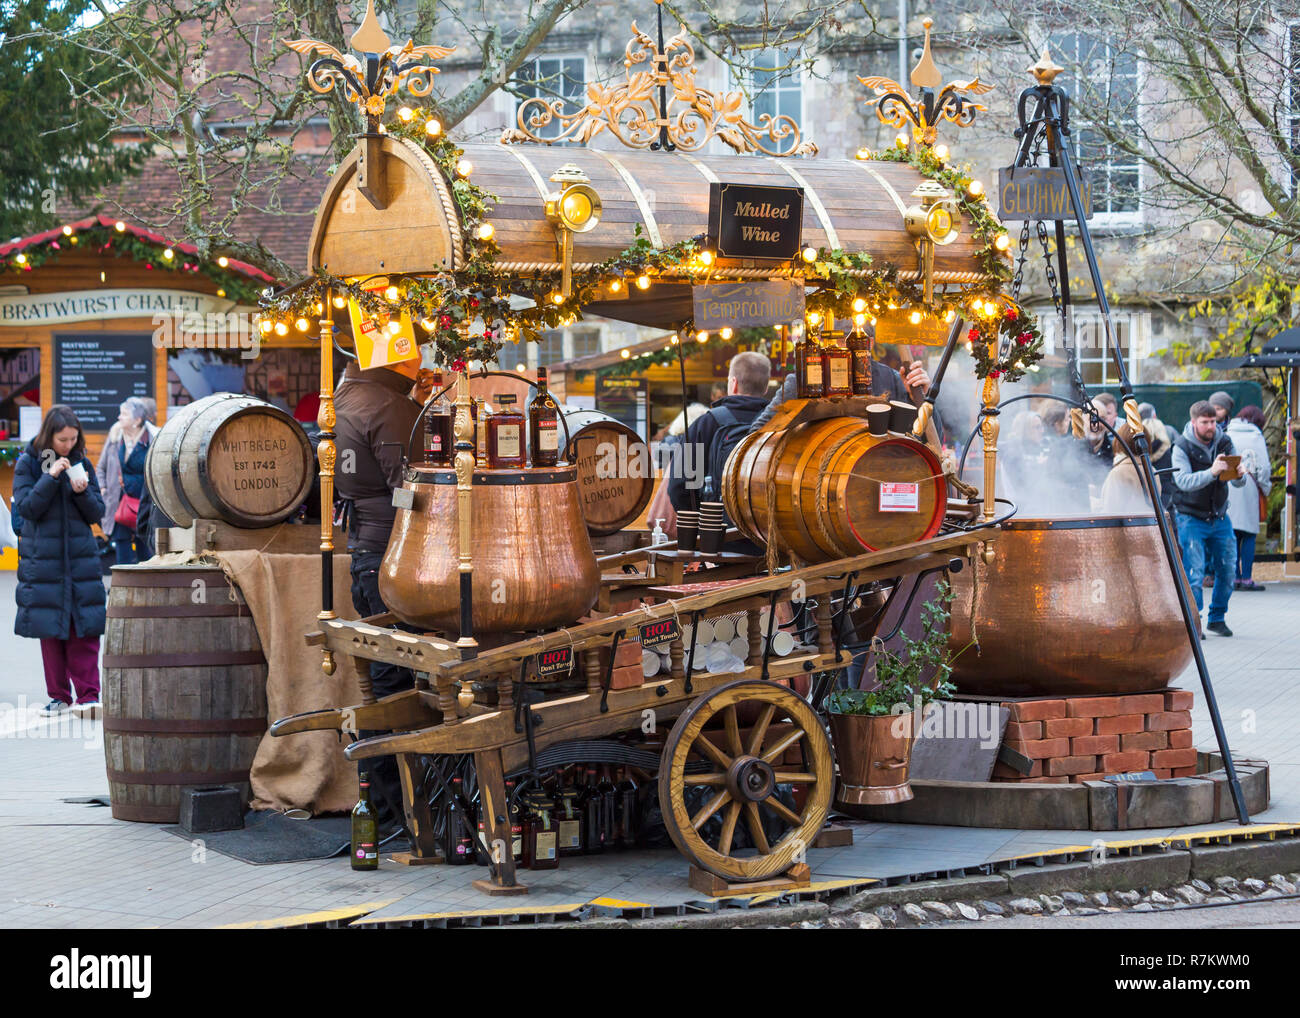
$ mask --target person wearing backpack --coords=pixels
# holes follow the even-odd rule
[[[770,360],[757,352],[741,352],[731,359],[729,368],[726,395],[713,403],[708,413],[691,422],[683,445],[675,447],[669,466],[668,495],[675,511],[695,509],[701,501],[718,501],[723,468],[730,453],[748,432],[754,420],[768,404],[767,393],[771,376]]]

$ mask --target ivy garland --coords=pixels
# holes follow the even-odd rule
[[[390,275],[385,293],[366,289],[367,280],[346,280],[322,270],[308,282],[262,299],[263,330],[286,328],[285,322],[321,314],[326,292],[339,308],[348,297],[376,322],[407,312],[425,333],[438,362],[457,368],[470,360],[494,361],[505,341],[540,341],[542,332],[581,320],[585,305],[613,296],[613,288],[652,284],[654,277],[665,273],[706,280],[710,267],[698,257],[705,248],[705,236],[696,236],[658,251],[638,226],[633,244],[609,260],[572,273],[571,295],[563,298],[552,276],[503,276],[495,267],[501,253],[487,217],[498,198],[473,182],[461,149],[443,135],[431,112],[402,110],[387,132],[420,145],[451,184],[466,241],[467,263],[459,272],[417,276]],[[943,317],[962,312],[967,300],[982,304],[985,287],[967,286],[942,292],[932,306],[925,306],[921,281],[903,280],[895,264],[875,268],[870,254],[821,249],[790,267],[792,277],[804,274],[819,286],[805,298],[808,313],[850,319],[910,307]],[[982,200],[969,194],[970,179],[960,170],[946,166],[927,148],[915,153],[892,150],[867,157],[911,163],[922,174],[938,179],[956,193],[964,214],[984,243],[978,255],[982,270],[999,284],[1010,278],[1011,269],[997,243],[1005,233]],[[1035,340],[1010,356],[986,364],[977,356],[977,375],[993,369],[1008,377],[1041,358],[1041,337],[1031,315],[999,294],[995,299],[1014,313]],[[625,372],[636,366],[676,360],[675,348],[633,357],[629,364],[599,368],[601,374]],[[532,307],[512,306],[512,296],[531,299]]]
[[[128,258],[144,264],[145,269],[169,273],[202,274],[214,282],[224,293],[220,295],[241,304],[256,304],[264,291],[266,283],[221,266],[215,262],[199,261],[196,255],[174,252],[170,259],[166,257],[167,245],[140,237],[128,231],[117,231],[113,226],[98,223],[67,234],[59,234],[41,243],[32,245],[10,255],[5,260],[5,268],[17,272],[26,272],[57,259],[67,247]]]

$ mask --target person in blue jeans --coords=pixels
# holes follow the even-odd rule
[[[1208,565],[1215,576],[1206,629],[1226,637],[1234,635],[1226,622],[1226,612],[1233,587],[1237,554],[1236,539],[1227,511],[1229,483],[1238,487],[1245,484],[1244,475],[1227,483],[1219,478],[1228,468],[1226,457],[1235,453],[1232,440],[1218,428],[1215,406],[1207,401],[1197,401],[1190,409],[1188,422],[1175,442],[1172,458],[1174,490],[1173,502],[1183,563],[1199,612],[1203,609],[1202,581]]]

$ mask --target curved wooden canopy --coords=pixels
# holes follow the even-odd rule
[[[559,270],[557,235],[544,213],[544,195],[559,189],[548,178],[566,163],[582,168],[603,201],[600,225],[574,237],[574,267],[603,262],[634,244],[637,225],[658,249],[707,231],[710,183],[717,181],[805,188],[803,244],[872,255],[875,265],[896,264],[905,278],[918,276],[918,251],[902,220],[913,189],[925,178],[906,163],[815,158],[782,160],[758,156],[711,155],[528,145],[477,144],[464,146],[474,182],[499,199],[489,215],[500,250],[496,266],[504,273],[528,275]],[[382,273],[436,273],[464,265],[463,243],[447,183],[427,154],[411,142],[385,137],[377,146],[384,162],[383,208],[377,208],[358,188],[364,139],[329,183],[312,234],[308,267],[324,267],[338,277]],[[935,282],[975,282],[985,278],[975,258],[980,245],[967,224],[958,241],[935,250]],[[599,313],[632,321],[655,322],[673,319],[661,306],[671,293],[657,283],[653,296],[660,309],[634,308],[635,300],[601,303]],[[719,265],[714,278],[754,278],[769,275],[760,262]],[[678,285],[676,299],[689,298],[689,288]]]

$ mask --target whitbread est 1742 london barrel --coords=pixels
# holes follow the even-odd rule
[[[220,392],[175,410],[151,444],[145,467],[146,482],[156,505],[179,527],[188,527],[197,519],[218,519],[240,528],[263,528],[282,522],[300,506],[312,487],[313,453],[305,431],[294,419],[275,406],[253,397]]]

